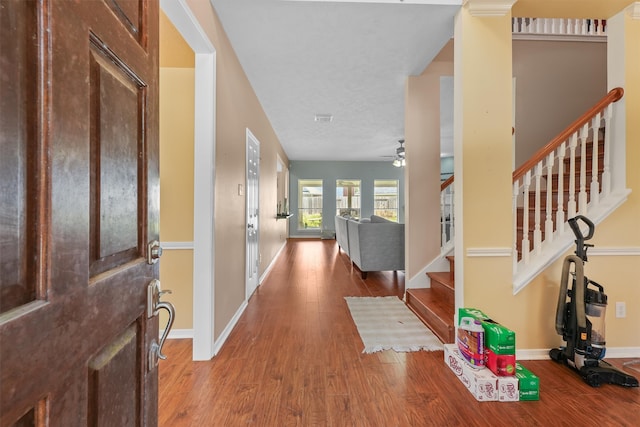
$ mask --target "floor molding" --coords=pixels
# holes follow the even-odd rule
[[[171,329],[167,337],[167,339],[193,339],[194,333],[193,329]],[[164,331],[163,329],[161,332],[160,330],[160,337]]]
[[[640,347],[608,347],[606,350],[606,354],[605,359],[610,358],[640,358]],[[516,360],[549,360],[549,349],[529,349],[525,350],[516,350]]]
[[[266,278],[272,269],[279,256],[280,256],[282,252],[286,246],[287,242],[285,241],[279,249],[276,254],[272,259],[270,263],[260,277],[258,283],[261,284]]]
[[[214,356],[217,355],[233,329],[238,322],[241,316],[248,305],[245,299],[237,311],[224,329],[218,338],[214,343]]]

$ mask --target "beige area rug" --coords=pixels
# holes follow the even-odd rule
[[[407,352],[423,350],[431,351],[443,350],[443,344],[416,316],[405,304],[402,300],[396,297],[344,297],[365,347],[362,353],[371,353],[391,349],[397,352]]]

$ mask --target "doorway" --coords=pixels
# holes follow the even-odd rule
[[[199,24],[197,19],[184,1],[168,0],[160,0],[161,8],[195,54],[195,73],[194,78],[195,92],[194,145],[193,174],[194,178],[193,189],[193,229],[198,231],[193,233],[193,360],[210,360],[216,353],[214,335],[214,298],[215,294],[214,271],[214,241],[215,237],[214,218],[215,196],[214,192],[215,178],[215,107],[216,49]]]
[[[260,168],[260,143],[248,128],[246,132],[246,242],[246,300],[248,301],[258,285],[258,276],[260,260],[259,247],[259,190]]]

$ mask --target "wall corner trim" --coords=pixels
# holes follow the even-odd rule
[[[495,248],[467,248],[466,252],[468,257],[511,257],[513,252],[513,248],[502,248],[499,247]]]
[[[468,0],[467,3],[470,14],[475,17],[498,17],[505,16],[511,11],[513,4],[515,4],[516,0]]]

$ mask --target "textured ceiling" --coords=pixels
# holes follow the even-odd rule
[[[409,0],[390,3],[383,0],[368,2],[253,0],[211,0],[235,51],[288,157],[292,160],[383,160],[394,153],[404,135],[404,89],[407,76],[420,74],[453,35],[454,17],[462,1],[450,0]],[[315,114],[333,114],[332,122],[315,122]]]

